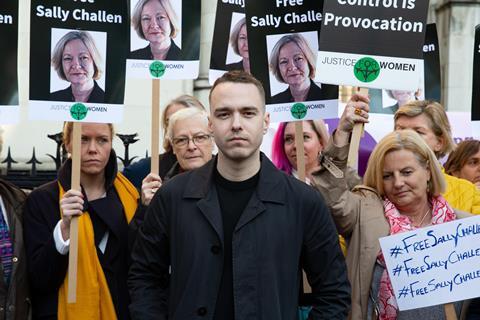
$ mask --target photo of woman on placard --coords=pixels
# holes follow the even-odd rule
[[[50,100],[56,101],[89,102],[100,103],[105,101],[105,92],[98,84],[96,80],[100,79],[102,74],[102,59],[99,51],[91,34],[86,31],[70,31],[61,37],[56,44],[52,54],[51,63],[59,78],[70,83],[70,86],[64,89],[52,92],[50,95]]]
[[[391,90],[371,89],[369,93],[371,97],[370,111],[371,113],[388,114],[395,114],[399,107],[411,101],[424,99],[423,91],[420,87],[417,91],[399,90]]]
[[[315,76],[316,66],[316,51],[312,50],[304,36],[300,34],[289,34],[281,37],[276,43],[270,55],[269,62],[270,69],[276,80],[282,83],[288,84],[288,88],[282,92],[276,94],[271,97],[270,104],[302,101],[312,101],[325,99],[325,94],[322,89],[313,80]]]
[[[130,59],[157,60],[180,60],[181,56],[181,50],[173,40],[179,32],[179,24],[177,16],[173,7],[169,0],[139,0],[136,4],[132,16],[132,25],[136,32],[140,38],[149,42],[147,46],[141,49],[135,50],[130,53]]]
[[[240,61],[234,63],[226,64],[225,70],[229,71],[234,70],[242,70],[250,73],[249,51],[248,48],[248,39],[246,25],[246,17],[242,17],[234,26],[230,35],[230,44],[234,52],[242,58]]]

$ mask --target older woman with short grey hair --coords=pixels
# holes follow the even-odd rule
[[[141,192],[143,205],[148,205],[153,197],[153,195],[162,185],[166,181],[180,173],[198,168],[202,166],[211,160],[214,145],[211,133],[208,127],[208,116],[206,112],[197,108],[184,108],[174,113],[170,118],[167,130],[167,137],[170,142],[177,161],[162,181],[157,175],[150,173],[142,182]]]

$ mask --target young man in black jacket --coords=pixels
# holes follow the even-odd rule
[[[309,319],[345,319],[350,305],[350,292],[344,260],[338,242],[337,233],[329,213],[320,195],[307,185],[281,172],[258,150],[269,124],[269,115],[265,110],[265,100],[263,88],[260,82],[248,74],[240,71],[231,71],[217,80],[210,93],[210,127],[219,150],[217,157],[202,167],[177,176],[164,185],[153,198],[138,236],[132,255],[133,261],[129,276],[129,285],[132,301],[130,309],[133,319],[193,319],[200,317],[219,320],[224,319],[296,319],[299,287],[302,267],[306,272],[313,292],[313,307]]]

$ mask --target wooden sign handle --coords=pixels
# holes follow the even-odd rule
[[[306,181],[305,158],[304,152],[303,129],[303,121],[295,121],[295,145],[296,149],[297,169],[298,179],[304,182]],[[312,291],[307,279],[305,271],[302,271],[303,285],[303,293],[311,293]]]
[[[363,135],[364,127],[364,123],[359,123],[354,125],[350,142],[349,152],[347,161],[347,165],[352,168],[357,169],[358,167],[358,156],[359,152],[360,140]],[[358,88],[358,93],[368,95],[368,88]]]
[[[68,303],[76,303],[77,274],[78,254],[78,217],[73,217],[70,226],[70,245],[69,252],[68,275]],[[72,145],[72,156],[71,189],[77,190],[81,191],[80,180],[81,146],[81,139],[82,123],[78,122],[73,122]]]
[[[296,151],[297,169],[298,179],[304,182],[306,181],[305,158],[304,152],[303,129],[303,121],[296,121],[295,124],[295,143]]]
[[[446,320],[456,320],[458,319],[456,313],[453,303],[449,303],[444,305],[445,316]]]
[[[151,173],[159,174],[159,144],[160,122],[160,79],[152,79],[152,116],[151,139]]]

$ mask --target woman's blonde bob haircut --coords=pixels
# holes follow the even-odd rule
[[[439,163],[433,152],[419,134],[412,130],[398,130],[387,135],[377,144],[369,158],[367,169],[364,178],[364,184],[377,190],[381,196],[385,196],[383,178],[383,170],[385,162],[385,158],[387,154],[394,151],[405,150],[411,151],[421,166],[430,171],[431,178],[429,182],[427,191],[430,196],[437,196],[444,192],[446,188],[446,183]]]
[[[316,65],[316,57],[314,53],[303,36],[299,34],[290,34],[282,37],[275,45],[272,51],[269,62],[270,68],[273,74],[278,81],[282,83],[286,83],[281,74],[279,68],[279,56],[281,48],[286,44],[293,42],[300,48],[304,55],[307,61],[309,68],[309,78],[313,79],[315,77]]]
[[[427,100],[419,100],[415,101],[411,101],[400,107],[394,115],[395,124],[399,117],[405,116],[410,118],[424,114],[429,120],[428,125],[438,139],[442,140],[442,149],[436,153],[436,157],[439,159],[447,155],[454,150],[456,145],[452,138],[451,127],[446,113],[442,105],[438,102]]]
[[[166,12],[170,22],[171,31],[170,38],[175,38],[179,31],[179,27],[178,20],[177,16],[169,0],[139,0],[135,6],[132,16],[131,21],[133,27],[140,38],[146,40],[145,36],[143,32],[141,23],[142,19],[142,15],[143,7],[150,1],[158,1],[163,8]]]
[[[86,31],[70,31],[60,38],[60,39],[55,46],[52,56],[51,63],[58,75],[61,79],[67,81],[65,73],[63,69],[63,52],[65,47],[70,41],[77,40],[81,40],[88,50],[93,62],[94,70],[93,79],[98,80],[101,76],[103,72],[100,67],[102,60],[101,56],[90,33]]]
[[[240,32],[241,28],[245,25],[246,25],[246,19],[245,17],[241,19],[235,24],[235,25],[230,36],[229,40],[233,50],[237,55],[240,55],[238,45],[238,39]]]

